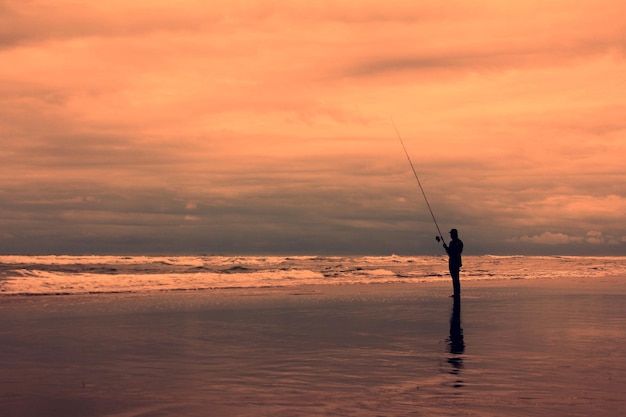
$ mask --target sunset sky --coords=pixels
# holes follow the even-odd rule
[[[541,1],[383,1],[93,0],[0,0],[0,253],[233,254],[440,254],[436,230],[393,126],[398,127],[444,236],[451,227],[458,228],[468,254],[553,254],[626,255],[626,4],[623,0]]]

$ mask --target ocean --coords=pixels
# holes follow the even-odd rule
[[[447,270],[447,258],[442,256],[185,256],[30,256],[0,256],[0,295],[54,295],[197,290],[307,286],[322,285],[435,282],[450,279]],[[462,281],[495,280],[528,280],[542,278],[590,277],[600,279],[605,276],[626,275],[626,257],[544,256],[485,256],[464,256]]]
[[[462,274],[462,299],[448,297],[452,290],[445,256],[35,256],[0,256],[0,414],[4,417],[205,417],[328,417],[426,416],[523,417],[614,417],[626,410],[626,349],[626,257],[522,256],[465,256]]]

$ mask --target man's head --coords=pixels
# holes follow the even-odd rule
[[[451,229],[449,233],[450,233],[450,236],[454,239],[458,238],[458,233],[457,229]]]

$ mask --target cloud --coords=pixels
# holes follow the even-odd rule
[[[593,245],[614,245],[619,244],[620,238],[610,235],[603,235],[603,233],[598,231],[588,231],[584,236],[572,236],[564,233],[556,232],[545,232],[539,235],[525,236],[508,239],[509,242],[518,242],[531,243],[545,245],[559,245],[578,244],[585,243]]]
[[[178,2],[159,1],[126,3],[114,1],[103,3],[79,3],[65,0],[47,1],[17,0],[17,1],[5,0],[1,6],[0,23],[0,47],[11,48],[44,42],[73,40],[94,37],[135,37],[162,31],[176,32],[197,30],[201,28],[209,28],[218,24],[224,20],[221,15],[224,9],[214,4],[209,7],[203,7],[195,2],[182,0]]]
[[[626,232],[622,218],[626,208],[623,166],[626,98],[623,2],[509,2],[479,1],[471,3],[349,1],[331,2],[246,2],[150,1],[92,3],[0,0],[0,60],[20,64],[0,66],[0,199],[0,227],[4,235],[0,252],[23,251],[257,251],[283,250],[403,253],[439,251],[432,241],[434,226],[389,119],[395,119],[441,227],[459,227],[472,253],[555,250],[562,244],[572,251],[604,250],[619,254]]]
[[[523,236],[518,239],[512,239],[509,241],[517,241],[535,243],[551,245],[565,244],[572,243],[578,243],[582,241],[582,238],[571,237],[567,235],[562,233],[545,232],[541,235],[529,236]]]

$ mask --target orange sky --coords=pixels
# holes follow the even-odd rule
[[[623,254],[626,243],[626,178],[623,159],[626,154],[626,25],[626,3],[619,1],[419,1],[416,5],[402,1],[280,1],[138,1],[0,0],[0,253],[180,252],[193,253],[270,252],[416,254],[440,253],[433,239],[436,231],[389,118],[395,119],[443,232],[457,226],[469,253]]]

